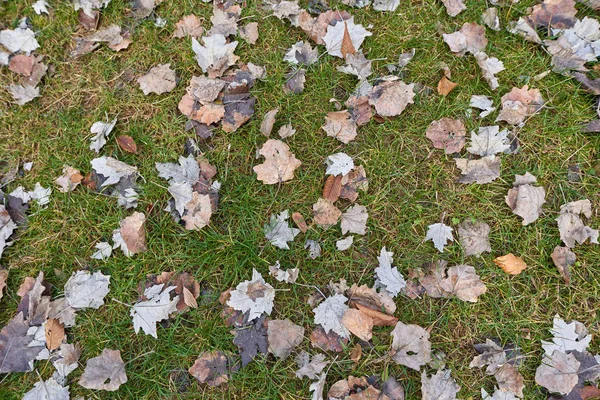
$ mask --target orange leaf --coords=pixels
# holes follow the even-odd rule
[[[292,218],[300,230],[304,233],[308,230],[308,226],[306,222],[304,217],[299,212],[296,212],[292,213]]]
[[[342,40],[341,49],[341,53],[344,59],[349,54],[354,54],[356,51],[352,42],[348,29],[346,22],[344,22],[344,35]]]
[[[355,363],[359,363],[358,362],[362,356],[362,348],[359,343],[352,348],[350,355],[351,360],[355,362]]]
[[[332,203],[338,200],[340,196],[342,188],[342,175],[335,176],[330,174],[325,183],[323,190],[323,198],[324,198],[332,202]]]
[[[127,135],[121,135],[117,137],[117,142],[120,148],[124,151],[128,153],[129,153],[137,154],[137,146],[134,140],[131,136]]]
[[[521,257],[517,257],[511,253],[497,258],[493,260],[503,271],[507,273],[513,275],[517,275],[519,274],[528,267]]]
[[[47,348],[51,351],[58,348],[61,344],[65,336],[64,327],[57,319],[47,319],[45,326],[45,332],[46,344]]]
[[[445,96],[449,94],[458,84],[450,81],[449,79],[444,76],[438,83],[437,88],[438,94]]]

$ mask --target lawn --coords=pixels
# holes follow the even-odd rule
[[[344,102],[353,91],[358,79],[337,71],[343,60],[320,53],[320,61],[307,68],[305,90],[300,94],[285,94],[281,88],[289,68],[282,55],[297,41],[307,36],[250,0],[243,9],[244,22],[259,22],[260,37],[254,46],[240,40],[236,53],[242,61],[265,66],[268,76],[251,90],[257,101],[255,117],[235,132],[217,131],[212,139],[198,141],[205,157],[218,169],[215,177],[221,184],[219,207],[208,226],[198,231],[185,231],[164,209],[170,197],[165,180],[158,177],[155,162],[175,162],[193,131],[185,131],[186,118],[176,108],[191,77],[201,75],[188,38],[172,38],[175,23],[187,14],[196,14],[209,29],[212,5],[190,0],[163,1],[154,12],[168,23],[158,28],[150,18],[134,24],[127,0],[114,0],[101,12],[100,27],[114,23],[132,28],[132,44],[118,53],[104,47],[75,60],[69,57],[75,35],[81,35],[76,13],[69,1],[50,1],[51,15],[36,16],[29,0],[0,3],[0,28],[13,29],[24,16],[30,18],[51,73],[41,82],[41,97],[23,106],[14,105],[4,87],[18,78],[4,66],[0,71],[0,160],[4,167],[33,161],[33,169],[2,189],[8,193],[20,185],[31,189],[37,181],[54,189],[47,207],[32,206],[26,229],[19,229],[17,241],[3,253],[0,263],[11,273],[0,306],[0,327],[14,316],[20,299],[16,292],[24,278],[42,271],[58,297],[72,272],[87,268],[111,275],[110,291],[102,308],[78,312],[77,325],[67,330],[69,343],[81,343],[81,366],[69,377],[71,397],[114,399],[201,398],[289,399],[310,398],[309,381],[295,378],[293,356],[283,361],[261,355],[230,378],[230,382],[215,389],[198,383],[186,372],[203,350],[238,351],[221,316],[220,293],[251,277],[254,267],[277,289],[272,318],[289,319],[311,332],[315,318],[306,300],[315,285],[324,289],[331,280],[373,286],[373,272],[382,246],[394,253],[395,264],[406,277],[410,269],[438,260],[474,266],[488,289],[476,304],[450,299],[396,297],[398,320],[430,329],[433,348],[446,354],[446,366],[461,387],[459,398],[478,398],[482,386],[490,393],[496,381],[482,369],[469,369],[469,361],[477,354],[472,345],[494,337],[519,347],[524,357],[525,399],[545,399],[547,394],[533,380],[543,352],[539,340],[549,339],[554,315],[583,322],[594,336],[598,334],[600,246],[585,244],[575,248],[577,256],[570,285],[565,284],[549,255],[561,241],[555,220],[563,203],[589,198],[595,211],[589,226],[600,226],[600,135],[581,132],[581,125],[595,118],[596,100],[573,79],[552,72],[540,79],[536,76],[551,69],[549,56],[542,48],[502,29],[498,32],[487,29],[488,53],[502,60],[507,69],[499,74],[500,89],[491,92],[472,56],[458,57],[450,53],[441,33],[458,31],[464,22],[479,22],[487,2],[466,0],[467,10],[452,19],[437,0],[403,0],[395,13],[353,8],[331,0],[330,7],[346,10],[373,32],[361,49],[373,61],[374,77],[388,75],[387,64],[395,64],[401,54],[415,47],[417,53],[400,75],[405,82],[424,85],[402,116],[361,126],[356,140],[344,145],[321,130],[327,112],[336,110],[331,98]],[[517,154],[502,157],[501,178],[484,185],[457,183],[459,173],[452,156],[433,148],[424,133],[430,123],[443,117],[460,118],[469,131],[494,123],[497,112],[482,119],[466,114],[472,94],[489,95],[497,106],[503,93],[524,85],[539,89],[547,104],[516,131],[521,147]],[[101,153],[139,167],[141,192],[137,210],[146,213],[148,251],[128,258],[118,251],[105,262],[91,259],[95,243],[109,239],[120,220],[131,214],[112,199],[79,186],[74,192],[60,193],[53,184],[66,163],[87,173],[96,154],[89,149],[90,125],[118,117],[118,123]],[[369,188],[357,201],[369,211],[368,234],[354,237],[354,245],[344,253],[336,250],[335,241],[342,238],[339,227],[324,230],[314,225],[285,251],[275,248],[264,238],[263,227],[271,215],[287,209],[312,217],[312,206],[321,196],[326,156],[345,151],[368,172]],[[134,332],[127,305],[138,300],[138,285],[147,276],[165,271],[190,271],[202,286],[198,307],[159,326],[158,339]],[[332,362],[326,386],[350,376],[394,376],[405,388],[407,399],[420,398],[420,373],[396,364],[387,356],[391,341],[389,327],[375,327],[372,341],[357,364],[348,355],[359,339],[353,338],[344,353],[327,355]],[[255,154],[266,140],[259,129],[264,113],[278,106],[277,126],[291,122],[297,133],[285,141],[302,164],[293,180],[279,185],[266,185],[257,180],[252,168],[261,162]],[[466,257],[456,241],[440,253],[425,238],[428,225],[441,221],[454,228],[466,218],[488,222],[492,252],[479,257]],[[105,347],[120,350],[129,380],[115,392],[90,391],[76,384],[87,359],[97,356]],[[516,175],[530,171],[547,192],[543,213],[535,223],[525,226],[503,201]],[[40,379],[52,376],[53,368],[49,361],[37,361],[36,372],[7,374],[0,379],[0,398],[19,399]],[[171,93],[145,96],[134,80],[159,63],[171,63],[180,80]],[[509,276],[494,264],[493,259],[511,252],[522,257],[529,267],[518,276]],[[281,283],[268,276],[269,267],[279,260],[283,268],[300,268],[299,286]],[[502,26],[521,17],[537,1],[525,0],[499,8]],[[447,96],[439,96],[435,90],[445,62],[458,86]],[[114,138],[119,134],[131,135],[139,147],[138,155],[122,152]],[[312,261],[304,247],[305,239],[320,241],[322,256]],[[581,181],[567,180],[570,165],[581,169]],[[595,13],[578,4],[578,18]],[[315,352],[307,338],[297,350]],[[589,351],[600,353],[597,339]]]

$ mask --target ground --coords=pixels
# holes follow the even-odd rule
[[[172,39],[174,23],[191,12],[202,17],[207,28],[212,6],[192,0],[166,1],[155,10],[168,24],[160,29],[149,19],[134,27],[132,46],[118,54],[105,47],[74,61],[68,56],[78,18],[69,2],[51,2],[51,16],[35,16],[29,1],[4,2],[0,7],[0,25],[11,28],[26,15],[39,33],[40,51],[55,70],[41,86],[42,97],[22,107],[10,104],[8,92],[1,89],[0,159],[11,164],[33,160],[33,170],[9,186],[52,185],[65,163],[87,172],[95,154],[88,149],[91,123],[119,117],[115,132],[132,136],[140,148],[139,155],[124,154],[112,138],[101,153],[138,166],[144,181],[139,209],[148,215],[148,251],[128,259],[120,254],[105,262],[89,259],[96,242],[108,239],[120,220],[130,214],[112,200],[81,188],[70,194],[54,191],[48,208],[33,208],[27,229],[19,233],[18,241],[5,252],[0,263],[11,270],[6,294],[0,303],[0,325],[14,316],[19,297],[15,294],[23,278],[44,271],[56,297],[73,271],[88,267],[111,275],[111,290],[102,309],[80,312],[77,327],[67,330],[70,340],[83,346],[82,365],[105,347],[121,350],[129,379],[116,393],[88,391],[75,383],[83,368],[71,374],[71,394],[104,399],[205,398],[309,398],[309,381],[294,378],[294,361],[260,357],[232,377],[230,383],[217,389],[201,385],[185,373],[201,351],[216,349],[236,351],[231,335],[220,317],[219,293],[251,277],[253,267],[267,276],[269,266],[279,260],[285,268],[299,267],[301,284],[320,285],[343,278],[352,283],[372,285],[376,257],[383,246],[395,254],[395,263],[405,275],[410,268],[438,259],[474,265],[489,290],[475,303],[425,297],[419,299],[397,298],[399,320],[431,328],[432,348],[446,352],[446,362],[461,387],[460,398],[477,397],[482,386],[491,392],[495,379],[467,366],[475,353],[472,345],[493,337],[520,347],[526,358],[521,370],[526,380],[525,399],[546,398],[533,379],[542,354],[540,340],[548,338],[554,314],[584,322],[595,335],[598,331],[600,246],[579,245],[571,286],[565,285],[549,256],[560,240],[555,221],[561,203],[588,198],[600,209],[600,136],[580,133],[580,124],[595,118],[595,100],[572,79],[553,73],[537,81],[533,77],[550,69],[550,57],[541,48],[505,31],[487,31],[489,54],[503,60],[507,70],[499,74],[500,88],[491,92],[472,57],[455,57],[443,42],[441,33],[457,31],[464,22],[479,21],[486,2],[467,1],[468,10],[451,19],[438,0],[404,0],[395,13],[380,13],[369,10],[352,10],[334,1],[329,5],[353,12],[356,22],[372,26],[373,35],[362,46],[380,76],[387,73],[385,65],[396,62],[400,54],[416,47],[416,55],[403,74],[403,79],[434,88],[441,76],[440,63],[447,63],[458,86],[447,98],[424,90],[400,117],[361,127],[357,139],[345,146],[321,131],[325,113],[336,109],[330,99],[346,100],[357,80],[336,70],[342,60],[325,55],[308,70],[305,91],[299,95],[285,95],[281,89],[288,66],[283,60],[284,51],[306,35],[264,12],[255,2],[248,2],[242,16],[259,23],[260,39],[254,47],[241,40],[237,53],[243,61],[266,66],[269,77],[252,90],[258,100],[254,119],[234,133],[218,132],[210,142],[201,145],[222,183],[220,206],[210,225],[198,232],[183,231],[163,209],[169,197],[165,181],[158,177],[154,162],[175,162],[190,134],[184,130],[186,118],[176,108],[191,77],[202,73],[194,59],[189,39]],[[494,114],[482,120],[465,116],[471,94],[489,94],[497,105],[503,93],[526,84],[539,89],[548,103],[517,133],[522,146],[519,154],[503,157],[501,178],[487,185],[459,185],[453,157],[433,148],[424,133],[430,122],[443,117],[462,118],[469,130],[493,123]],[[358,199],[369,210],[368,232],[347,252],[335,251],[335,240],[342,238],[338,227],[325,231],[315,226],[299,237],[288,252],[267,244],[261,228],[271,214],[289,209],[309,216],[324,183],[324,159],[339,150],[349,154],[368,171],[369,190]],[[171,270],[191,272],[202,284],[201,306],[159,327],[158,338],[134,334],[127,305],[136,301],[138,284],[148,274]],[[253,173],[256,151],[266,140],[259,130],[262,114],[279,106],[278,121],[290,121],[299,133],[286,141],[303,164],[293,180],[277,187],[259,183]],[[339,354],[328,375],[328,384],[345,377],[377,374],[396,377],[404,386],[409,400],[420,397],[420,374],[395,364],[386,357],[391,341],[388,328],[376,328],[372,347],[364,350],[362,359],[355,366],[347,352]],[[490,224],[492,253],[465,259],[459,244],[450,245],[442,255],[423,239],[429,224],[442,221],[451,226],[471,217]],[[548,194],[542,218],[525,228],[503,201],[516,174],[533,173]],[[312,290],[303,286],[279,284],[272,318],[288,318],[311,331],[313,314],[305,300]],[[169,94],[144,96],[133,79],[157,64],[170,62],[181,80]],[[20,398],[38,379],[37,373],[2,376],[2,398]],[[114,0],[102,12],[101,25],[130,24],[128,1]],[[522,256],[529,268],[516,277],[506,275],[491,260],[509,252]],[[535,1],[524,1],[499,9],[502,25],[521,16]],[[308,238],[322,242],[322,257],[311,261],[302,245]],[[567,180],[568,167],[577,163],[583,174],[580,183]],[[35,366],[44,379],[52,374],[52,364],[42,361]],[[17,78],[5,68],[0,69],[1,88]],[[590,226],[597,227],[600,221],[596,212]],[[591,352],[600,351],[596,341]],[[301,347],[310,350],[308,339]]]

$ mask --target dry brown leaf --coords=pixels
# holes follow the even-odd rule
[[[542,211],[542,207],[545,202],[545,191],[544,187],[532,185],[537,182],[537,178],[528,172],[523,175],[515,175],[515,180],[505,199],[506,204],[510,207],[513,213],[523,218],[522,225],[527,225],[532,223],[538,219]]]
[[[543,3],[534,6],[531,13],[528,18],[537,28],[542,27],[546,28],[565,29],[573,27],[573,26],[577,20],[576,15],[577,11],[575,7],[575,0],[544,0]]]
[[[8,270],[4,269],[5,268],[0,268],[0,300],[3,296],[3,290],[6,286],[9,273]]]
[[[122,359],[119,350],[112,350],[104,348],[100,356],[88,359],[85,369],[79,380],[79,384],[85,388],[110,391],[116,391],[123,384],[128,381],[125,370],[125,364]]]
[[[58,190],[64,193],[69,192],[75,189],[79,185],[83,178],[79,170],[69,166],[64,166],[62,172],[64,174],[55,180],[56,184],[60,186]]]
[[[489,183],[500,177],[500,170],[501,160],[499,157],[491,156],[488,156],[477,159],[455,158],[456,165],[461,171],[461,175],[458,182],[468,184],[472,183],[483,184]]]
[[[183,297],[184,303],[188,306],[192,308],[197,308],[198,306],[196,299],[190,290],[186,287],[184,287],[182,291],[183,293]]]
[[[352,95],[345,103],[345,104],[352,116],[358,126],[361,126],[366,124],[372,119],[373,115],[372,107],[369,103],[369,97],[364,95],[359,97]]]
[[[184,16],[181,20],[176,23],[176,28],[174,32],[173,37],[177,38],[181,38],[187,36],[195,37],[196,38],[201,36],[204,30],[201,26],[201,23],[198,17],[192,14],[193,15]]]
[[[527,118],[536,113],[543,107],[544,101],[539,90],[537,89],[529,89],[527,84],[521,88],[514,88],[508,93],[502,96],[501,101],[502,109],[495,121],[504,121],[513,125],[517,125],[525,121]]]
[[[499,389],[504,392],[511,392],[515,394],[519,397],[523,397],[524,382],[524,378],[518,370],[517,367],[509,363],[505,363],[496,371],[494,375],[498,384]]]
[[[333,351],[338,353],[343,351],[345,345],[348,343],[348,339],[341,337],[331,329],[328,334],[324,330],[320,325],[317,325],[312,332],[310,336],[311,345],[324,351]]]
[[[443,34],[443,39],[450,48],[451,51],[457,55],[464,55],[468,53],[475,54],[484,50],[487,45],[488,41],[485,37],[485,27],[473,22],[474,23],[464,23],[460,30],[450,34]]]
[[[357,135],[357,125],[348,110],[342,110],[344,111],[329,112],[326,117],[326,123],[321,127],[327,134],[327,136],[333,137],[346,144],[353,140]]]
[[[521,257],[518,257],[511,253],[507,254],[507,255],[495,258],[493,261],[498,266],[505,272],[512,275],[517,275],[527,268],[526,264]]]
[[[336,207],[335,207],[331,201],[322,198],[318,198],[320,199],[313,206],[313,212],[314,216],[313,219],[316,224],[326,229],[336,224],[343,213]]]
[[[170,63],[166,64],[159,64],[151,69],[147,74],[137,79],[141,89],[145,95],[152,93],[158,94],[158,95],[172,91],[176,87],[177,81],[176,71],[170,68]]]
[[[350,302],[350,304],[372,319],[375,326],[394,326],[398,323],[398,318],[370,308],[359,303]]]
[[[292,212],[292,219],[300,230],[304,233],[308,230],[308,226],[305,219],[302,215],[302,214],[298,212],[294,212],[293,214]]]
[[[329,175],[326,181],[323,189],[323,193],[322,197],[327,200],[332,201],[330,202],[335,203],[340,197],[342,189],[342,175],[333,176],[335,175]]]
[[[145,226],[146,218],[144,214],[139,212],[135,212],[130,216],[120,221],[120,233],[130,253],[134,254],[146,251],[147,249]]]
[[[250,44],[255,44],[259,37],[258,27],[258,23],[256,22],[251,22],[240,28],[240,33],[239,31],[240,36]]]
[[[439,261],[434,268],[428,275],[419,278],[419,281],[426,291],[428,295],[435,298],[455,296],[464,301],[477,302],[480,295],[484,294],[487,290],[486,286],[481,280],[474,267],[467,265],[460,265],[448,268],[446,273],[447,262]]]
[[[393,360],[397,363],[408,367],[418,371],[424,365],[428,363],[431,359],[431,344],[429,340],[430,335],[425,329],[417,325],[404,324],[403,322],[398,322],[391,334],[393,341],[390,352]]]
[[[134,140],[131,136],[127,135],[119,135],[116,140],[117,140],[117,143],[122,150],[128,153],[137,154],[137,146]]]
[[[446,154],[458,153],[464,146],[466,142],[466,129],[462,121],[445,117],[437,121],[433,121],[426,130],[426,137],[432,141],[434,147],[438,149],[444,149]]]
[[[9,70],[15,73],[19,74],[23,76],[28,77],[32,74],[35,61],[35,55],[30,55],[28,56],[23,54],[19,54],[14,56],[10,59],[9,66]]]
[[[362,348],[360,344],[356,344],[352,349],[350,353],[350,358],[354,363],[358,363],[362,356]]]
[[[373,319],[359,310],[350,308],[344,314],[341,321],[344,326],[352,333],[362,340],[367,341],[371,340],[372,336],[373,323]]]
[[[369,104],[373,105],[378,115],[385,117],[396,116],[402,113],[408,105],[414,103],[414,84],[406,84],[399,80],[394,81],[386,81],[375,86],[373,88],[369,93]]]
[[[362,166],[356,166],[347,174],[343,176],[341,181],[342,187],[340,197],[348,200],[352,202],[356,201],[358,197],[359,191],[364,191],[368,190],[368,181],[364,167]]]
[[[293,179],[295,170],[303,163],[300,160],[296,159],[293,153],[291,153],[287,144],[279,140],[269,139],[262,147],[259,152],[265,159],[264,163],[256,166],[253,169],[257,175],[257,179],[266,184],[275,184],[287,181]]]
[[[268,351],[272,353],[278,358],[283,359],[290,355],[293,349],[302,343],[304,336],[304,328],[291,322],[288,318],[284,320],[268,320]]]
[[[265,114],[262,122],[260,128],[261,133],[268,138],[270,135],[276,120],[276,116],[279,110],[279,108],[275,108],[275,109],[269,111]]]
[[[51,351],[59,348],[62,343],[65,336],[64,326],[60,323],[58,319],[48,319],[44,326],[46,343],[46,347]]]
[[[96,30],[98,23],[100,15],[99,10],[92,10],[92,16],[86,14],[83,9],[79,9],[78,21],[83,28],[87,30]]]
[[[467,8],[464,3],[463,0],[441,0],[444,5],[446,9],[447,14],[452,17],[454,17]]]
[[[374,289],[370,288],[366,285],[358,286],[357,284],[353,284],[346,292],[351,302],[370,308],[370,309],[379,311],[382,310],[389,314],[393,314],[396,310],[396,305],[392,297],[384,291],[378,292]]]
[[[554,264],[563,278],[566,284],[569,286],[571,277],[570,270],[570,266],[575,264],[576,260],[576,256],[568,247],[556,246],[551,255]]]
[[[437,90],[438,94],[445,96],[449,94],[452,90],[458,86],[458,84],[451,81],[445,76],[440,79],[437,85]]]
[[[348,30],[348,27],[346,22],[344,22],[344,32],[342,41],[341,46],[341,50],[342,58],[347,58],[345,57],[349,54],[353,54],[357,51],[356,50],[353,44],[352,39]]]
[[[231,361],[227,355],[220,351],[213,351],[209,352],[204,352],[199,355],[193,366],[189,368],[189,373],[196,378],[199,382],[208,384],[210,386],[215,387],[227,382],[229,378],[229,374],[231,367]]]

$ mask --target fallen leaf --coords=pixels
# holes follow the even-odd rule
[[[352,333],[356,336],[361,340],[366,341],[370,341],[372,337],[372,330],[374,325],[373,320],[370,316],[361,312],[360,310],[351,308],[346,310],[343,316],[341,321],[343,325],[348,331]]]
[[[348,343],[348,339],[339,335],[332,330],[326,333],[323,327],[316,325],[310,336],[311,345],[325,351],[343,352],[344,346]]]
[[[322,197],[330,202],[335,203],[339,198],[341,194],[342,188],[342,175],[333,176],[335,175],[329,175],[324,185]]]
[[[62,171],[63,175],[55,180],[56,184],[59,185],[59,191],[65,193],[72,191],[76,188],[83,179],[83,176],[79,170],[69,166],[65,165]]]
[[[90,127],[90,132],[96,135],[91,139],[90,150],[94,150],[98,154],[102,148],[106,143],[106,139],[116,125],[117,120],[116,117],[113,121],[104,123],[100,121],[96,122]]]
[[[268,336],[269,352],[273,353],[277,358],[284,359],[291,354],[292,350],[302,343],[304,336],[304,328],[291,322],[288,318],[284,320],[272,320],[268,321]]]
[[[336,248],[338,251],[342,251],[346,250],[352,246],[353,242],[353,236],[349,236],[345,238],[340,240],[336,240]]]
[[[354,163],[352,158],[346,154],[340,152],[328,156],[325,163],[327,167],[325,174],[337,176],[340,175],[344,176],[350,172],[354,167]]]
[[[122,239],[126,246],[128,252],[132,254],[136,254],[147,250],[146,235],[146,231],[145,226],[146,218],[143,213],[136,212],[120,221],[120,234]]]
[[[284,93],[289,94],[298,94],[303,92],[306,79],[306,70],[301,68],[299,69],[294,69],[285,75],[286,80],[283,88]]]
[[[327,136],[333,137],[346,144],[353,140],[357,135],[357,124],[352,118],[348,110],[342,110],[344,111],[329,112],[326,117],[326,122],[322,128],[327,134]]]
[[[446,9],[447,14],[451,17],[454,17],[464,10],[468,9],[467,8],[464,3],[463,0],[441,0],[444,5]]]
[[[48,319],[44,324],[46,347],[51,351],[59,348],[62,343],[65,336],[64,326],[56,319]]]
[[[188,36],[196,38],[201,36],[204,30],[201,26],[200,18],[192,14],[185,16],[175,24],[176,28],[172,36],[176,38],[182,38]]]
[[[428,226],[428,230],[425,239],[425,241],[431,240],[434,244],[434,246],[438,251],[443,252],[444,248],[448,241],[452,242],[454,241],[452,233],[453,229],[451,227],[447,226],[442,223],[436,223]]]
[[[535,376],[535,382],[539,385],[544,387],[550,391],[566,395],[578,384],[578,372],[580,363],[573,354],[566,354],[560,351],[556,350],[550,355],[546,354],[543,359],[541,365],[537,368]]]
[[[349,232],[362,235],[366,234],[368,214],[366,207],[356,204],[347,209],[341,216],[341,226],[342,234],[344,235]]]
[[[261,132],[264,136],[269,137],[274,125],[276,116],[279,111],[279,107],[266,113],[261,124],[260,129]]]
[[[469,184],[471,183],[484,184],[489,183],[500,177],[500,171],[501,159],[494,156],[487,156],[480,159],[475,159],[455,158],[456,165],[461,171],[461,177],[457,180],[461,183]]]
[[[23,312],[19,312],[16,316],[9,321],[0,332],[0,369],[0,373],[17,372],[25,372],[33,370],[33,363],[38,355],[45,347],[43,343],[40,345],[32,343],[34,337],[27,334],[30,324],[25,320]]]
[[[281,249],[289,250],[288,242],[293,242],[294,238],[300,233],[300,229],[292,228],[287,221],[289,217],[288,210],[286,210],[277,215],[271,214],[269,223],[264,225],[263,230],[266,238],[273,245]]]
[[[471,302],[477,302],[478,298],[488,290],[485,285],[481,280],[474,267],[467,265],[460,265],[448,268],[446,273],[446,262],[439,262],[430,274],[419,278],[419,281],[426,291],[428,295],[435,298],[455,296],[461,300]]]
[[[443,118],[432,122],[428,127],[426,131],[426,137],[432,141],[434,147],[438,149],[444,149],[446,154],[458,153],[464,147],[466,140],[466,130],[464,125],[461,120],[447,118]]]
[[[299,268],[288,269],[284,270],[280,268],[280,264],[277,260],[276,264],[269,267],[269,271],[270,275],[274,277],[277,281],[289,283],[295,283],[298,277],[299,272]]]
[[[24,394],[22,400],[68,400],[70,399],[68,386],[64,387],[57,382],[53,377],[51,377],[45,381],[41,381],[36,382],[31,390]]]
[[[479,115],[480,118],[484,118],[497,109],[493,105],[493,101],[488,97],[484,95],[472,95],[470,101],[470,106],[483,110]]]
[[[473,358],[469,365],[469,368],[480,368],[487,365],[486,372],[489,375],[494,375],[502,365],[504,365],[507,361],[505,350],[492,340],[486,339],[485,343],[475,345],[475,348],[479,354]]]
[[[356,344],[352,349],[350,353],[350,358],[355,364],[358,363],[362,356],[362,348],[360,344]],[[331,392],[328,392],[328,396],[332,397],[329,393]]]
[[[576,256],[568,247],[556,246],[553,251],[551,255],[554,264],[557,268],[560,274],[567,285],[569,285],[571,280],[570,267],[575,264],[576,260]]]
[[[449,80],[446,76],[443,76],[440,80],[437,85],[437,93],[443,96],[446,96],[454,89],[458,86],[458,84]]]
[[[526,264],[521,257],[514,256],[512,253],[510,253],[504,256],[498,257],[493,260],[495,264],[501,268],[505,272],[511,275],[517,275],[527,268]]]
[[[346,199],[354,203],[357,199],[360,191],[364,191],[368,190],[368,181],[365,170],[363,166],[356,166],[347,173],[342,176],[342,182],[341,180],[342,189],[340,195],[341,198]]]
[[[268,350],[267,325],[266,316],[262,314],[262,316],[252,321],[252,323],[244,325],[233,331],[235,337],[233,341],[240,351],[242,362],[242,367],[246,366],[249,363],[259,354],[266,354]]]
[[[292,127],[291,123],[281,126],[278,131],[279,136],[283,139],[293,136],[296,132],[296,130]]]
[[[429,340],[430,334],[424,329],[417,325],[411,325],[398,322],[391,334],[393,340],[390,353],[393,361],[398,364],[403,365],[418,371],[422,366],[427,364],[431,359],[431,344]]]
[[[111,350],[105,348],[102,352],[100,356],[89,359],[86,364],[84,371],[80,378],[78,383],[85,388],[90,389],[112,391],[116,391],[123,384],[127,382],[127,378],[125,370],[125,363],[121,360],[120,350]]]
[[[305,219],[302,215],[302,214],[298,212],[294,212],[293,214],[292,212],[292,219],[294,222],[303,233],[306,233],[308,229],[308,226]]]
[[[258,24],[257,22],[251,22],[240,28],[240,36],[250,44],[252,44],[252,45],[256,43],[259,37]]]
[[[322,38],[327,50],[330,55],[345,58],[345,54],[351,54],[358,50],[367,36],[371,36],[373,34],[366,30],[362,25],[354,23],[354,18],[350,17],[349,19],[342,21],[337,21],[336,23],[328,25],[326,33]],[[342,47],[344,47],[344,52]]]
[[[393,257],[393,253],[387,251],[385,247],[380,250],[380,254],[377,258],[380,265],[375,270],[376,278],[375,287],[382,287],[393,297],[397,296],[406,286],[406,282],[402,274],[398,271],[397,267],[392,267]]]
[[[196,39],[192,37],[192,49],[196,56],[196,61],[204,73],[207,73],[209,78],[213,78],[220,77],[228,67],[234,65],[239,58],[233,54],[237,46],[238,42],[236,41],[229,43],[223,34],[212,34],[214,35],[202,37],[203,46]]]
[[[248,322],[260,317],[264,313],[270,315],[272,311],[275,295],[275,291],[273,287],[264,281],[261,274],[253,269],[252,281],[244,281],[237,285],[235,290],[231,291],[231,296],[227,304],[235,310],[238,310],[244,313],[248,312]]]
[[[478,128],[478,132],[471,131],[471,145],[466,149],[469,153],[485,157],[494,155],[498,153],[503,153],[511,149],[509,136],[509,131],[505,130],[500,131],[500,127],[496,125],[494,126],[486,126]]]
[[[215,387],[228,382],[230,373],[233,367],[233,360],[223,352],[215,350],[213,351],[206,351],[201,353],[189,369],[189,373],[201,383],[205,383],[212,387]]]
[[[0,300],[3,296],[3,290],[6,286],[9,273],[8,270],[4,269],[5,268],[0,268]]]
[[[450,370],[441,369],[436,372],[437,373],[429,378],[428,379],[426,371],[422,372],[421,380],[422,386],[421,384],[422,398],[424,400],[453,400],[457,399],[456,395],[460,390],[461,388],[450,375]]]
[[[523,377],[518,371],[517,367],[509,363],[506,363],[499,368],[494,375],[498,384],[499,389],[504,392],[516,394],[519,398],[523,397],[523,390],[525,386]]]
[[[342,213],[333,203],[328,200],[319,197],[318,202],[313,205],[313,221],[318,225],[325,229],[327,229],[336,224],[339,220]]]
[[[144,297],[148,300],[136,302],[130,310],[130,315],[133,319],[134,331],[137,334],[141,328],[145,334],[150,335],[157,339],[156,323],[168,319],[170,315],[177,310],[177,304],[179,300],[179,296],[175,296],[172,300],[170,294],[175,288],[175,286],[165,287],[164,283],[147,288],[144,292]]]
[[[552,342],[542,341],[542,346],[547,356],[551,356],[556,351],[562,352],[564,353],[572,351],[585,352],[590,344],[592,337],[584,325],[578,321],[573,321],[567,324],[559,315],[555,315],[553,322],[553,327],[550,331],[553,336]]]
[[[104,297],[109,293],[109,287],[110,275],[104,275],[99,271],[92,273],[89,271],[78,271],[73,273],[65,285],[64,290],[65,298],[69,306],[75,309],[79,309],[92,308],[97,309],[104,304]]]
[[[577,11],[575,7],[575,0],[545,0],[541,3],[534,6],[528,18],[533,23],[536,28],[543,27],[563,29],[569,28],[573,26],[576,20],[575,16]]]
[[[10,59],[9,70],[13,72],[27,77],[31,75],[33,68],[35,60],[35,56],[32,55],[28,56],[23,54],[19,54],[14,56]]]
[[[122,150],[128,153],[137,154],[137,146],[134,140],[131,136],[127,135],[119,135],[116,139],[119,146]]]
[[[141,89],[145,95],[152,93],[158,94],[158,95],[172,91],[176,87],[177,81],[177,77],[175,71],[170,67],[171,63],[159,64],[151,69],[147,74],[137,79]]]
[[[302,350],[296,358],[296,363],[299,369],[295,373],[296,377],[300,379],[306,377],[310,379],[317,379],[318,376],[329,363],[328,361],[325,361],[325,355],[321,354],[315,354],[311,357],[306,351]]]
[[[414,84],[406,84],[399,80],[395,80],[391,81],[385,81],[373,87],[373,88],[369,93],[369,104],[373,105],[378,115],[385,117],[396,116],[401,114],[408,105],[414,103]]]
[[[349,338],[349,333],[345,326],[343,325],[342,320],[345,313],[349,308],[346,304],[348,299],[344,296],[340,294],[336,294],[327,298],[312,311],[315,313],[314,324],[320,324],[324,330],[326,334],[332,331],[334,332],[342,338]]]
[[[362,52],[357,52],[353,54],[348,54],[346,57],[346,62],[344,66],[340,66],[336,69],[340,72],[356,76],[357,77],[362,80],[368,78],[372,73],[372,61],[367,59]]]
[[[286,53],[283,60],[295,64],[310,65],[314,63],[318,60],[318,50],[310,45],[310,43],[302,41],[299,41],[293,45]]]
[[[545,188],[532,185],[537,182],[537,178],[528,172],[524,175],[515,175],[515,182],[505,198],[506,204],[512,209],[513,213],[523,218],[522,225],[525,226],[532,223],[538,219],[542,211],[542,207],[545,202]]]
[[[35,33],[29,28],[20,26],[13,30],[8,29],[0,31],[0,45],[4,46],[10,53],[16,53],[20,52],[27,55],[39,48],[39,44],[35,38]]]
[[[343,35],[340,52],[341,52],[342,58],[346,58],[349,55],[356,53],[356,50],[354,46],[348,29],[347,23],[348,22],[344,21],[344,28]]]
[[[315,259],[321,256],[321,248],[320,244],[316,241],[311,239],[307,239],[304,246],[305,250],[307,247],[309,250],[309,257],[314,260]]]
[[[529,117],[540,111],[545,103],[538,89],[529,89],[527,84],[520,89],[515,87],[508,93],[502,96],[501,101],[502,108],[496,120],[497,121],[504,121],[512,125],[518,125],[524,122]]]
[[[291,153],[287,144],[278,140],[272,139],[268,139],[258,153],[265,157],[265,162],[252,168],[257,175],[257,179],[266,184],[275,184],[287,181],[294,178],[294,171],[303,163]]]
[[[580,216],[591,217],[591,202],[587,199],[574,202],[571,202],[561,206],[560,214],[556,221],[557,221],[561,239],[567,247],[571,248],[577,244],[583,244],[589,237],[590,243],[598,244],[599,231],[586,226]]]
[[[451,51],[457,55],[464,55],[468,53],[475,54],[484,50],[487,45],[488,41],[485,37],[485,28],[473,22],[474,23],[464,23],[460,30],[450,34],[443,34],[443,39],[450,48]]]
[[[39,88],[31,86],[25,85],[26,86],[20,85],[12,84],[7,86],[7,89],[11,94],[16,105],[21,105],[21,106],[27,103],[40,96],[40,92]]]
[[[484,222],[465,220],[458,227],[459,241],[464,250],[464,255],[469,256],[474,255],[479,256],[484,252],[491,252],[491,247],[489,241],[490,226]]]
[[[479,52],[474,54],[477,62],[482,72],[483,77],[488,83],[491,89],[496,90],[499,86],[498,78],[494,75],[506,69],[502,61],[495,57],[489,57],[485,52]]]

